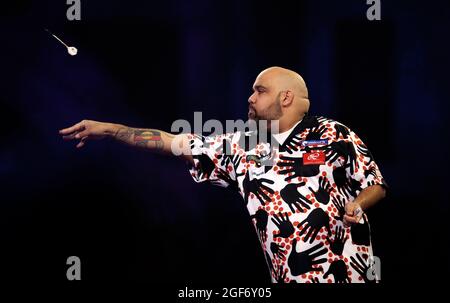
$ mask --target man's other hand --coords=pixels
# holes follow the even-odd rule
[[[361,219],[363,215],[363,211],[358,203],[354,202],[350,202],[345,205],[345,209],[344,222],[347,225],[358,223]]]

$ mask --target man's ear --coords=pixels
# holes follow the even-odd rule
[[[288,90],[284,92],[283,93],[281,101],[281,105],[285,107],[290,106],[292,103],[294,99],[294,95],[292,91]]]

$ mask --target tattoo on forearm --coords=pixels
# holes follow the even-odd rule
[[[141,129],[131,128],[127,127],[118,131],[116,135],[117,139],[139,147],[143,147],[145,148],[149,147],[153,147],[157,150],[163,150],[164,146],[164,143],[161,136],[162,132],[157,130],[151,129]],[[153,142],[153,146],[149,146],[147,142]],[[163,133],[170,137],[171,134]]]
[[[132,136],[133,135],[133,131],[129,128],[128,127],[124,129],[121,129],[117,132],[116,137],[118,140],[125,141],[129,140]]]
[[[154,142],[155,148],[159,150],[163,149],[164,145],[161,136],[161,132],[156,130],[148,129],[135,129],[134,132],[134,139],[133,139],[136,146],[138,146],[147,147],[147,143],[150,142]]]

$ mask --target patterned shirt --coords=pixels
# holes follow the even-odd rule
[[[370,282],[377,280],[372,275],[373,256],[370,235],[370,227],[366,214],[360,224],[343,225],[344,205],[354,200],[364,188],[377,184],[387,186],[370,152],[358,136],[346,126],[333,120],[322,117],[306,116],[293,129],[282,145],[273,147],[270,140],[258,142],[252,146],[242,142],[250,142],[251,137],[258,134],[250,132],[238,132],[208,137],[189,134],[194,163],[189,169],[192,176],[196,182],[208,181],[219,186],[230,187],[240,192],[245,202],[263,249],[273,282],[327,283]]]

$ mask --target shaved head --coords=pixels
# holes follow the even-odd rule
[[[298,121],[308,112],[310,104],[308,96],[308,91],[304,79],[297,73],[291,70],[284,68],[275,66],[263,70],[257,77],[253,86],[254,93],[249,97],[249,118],[256,120],[280,120],[280,131],[284,128]]]
[[[306,85],[304,79],[297,73],[291,70],[280,67],[271,67],[262,71],[257,77],[268,77],[276,85],[277,85],[280,90],[290,90],[294,91],[297,96],[303,98],[308,98],[308,93]]]

